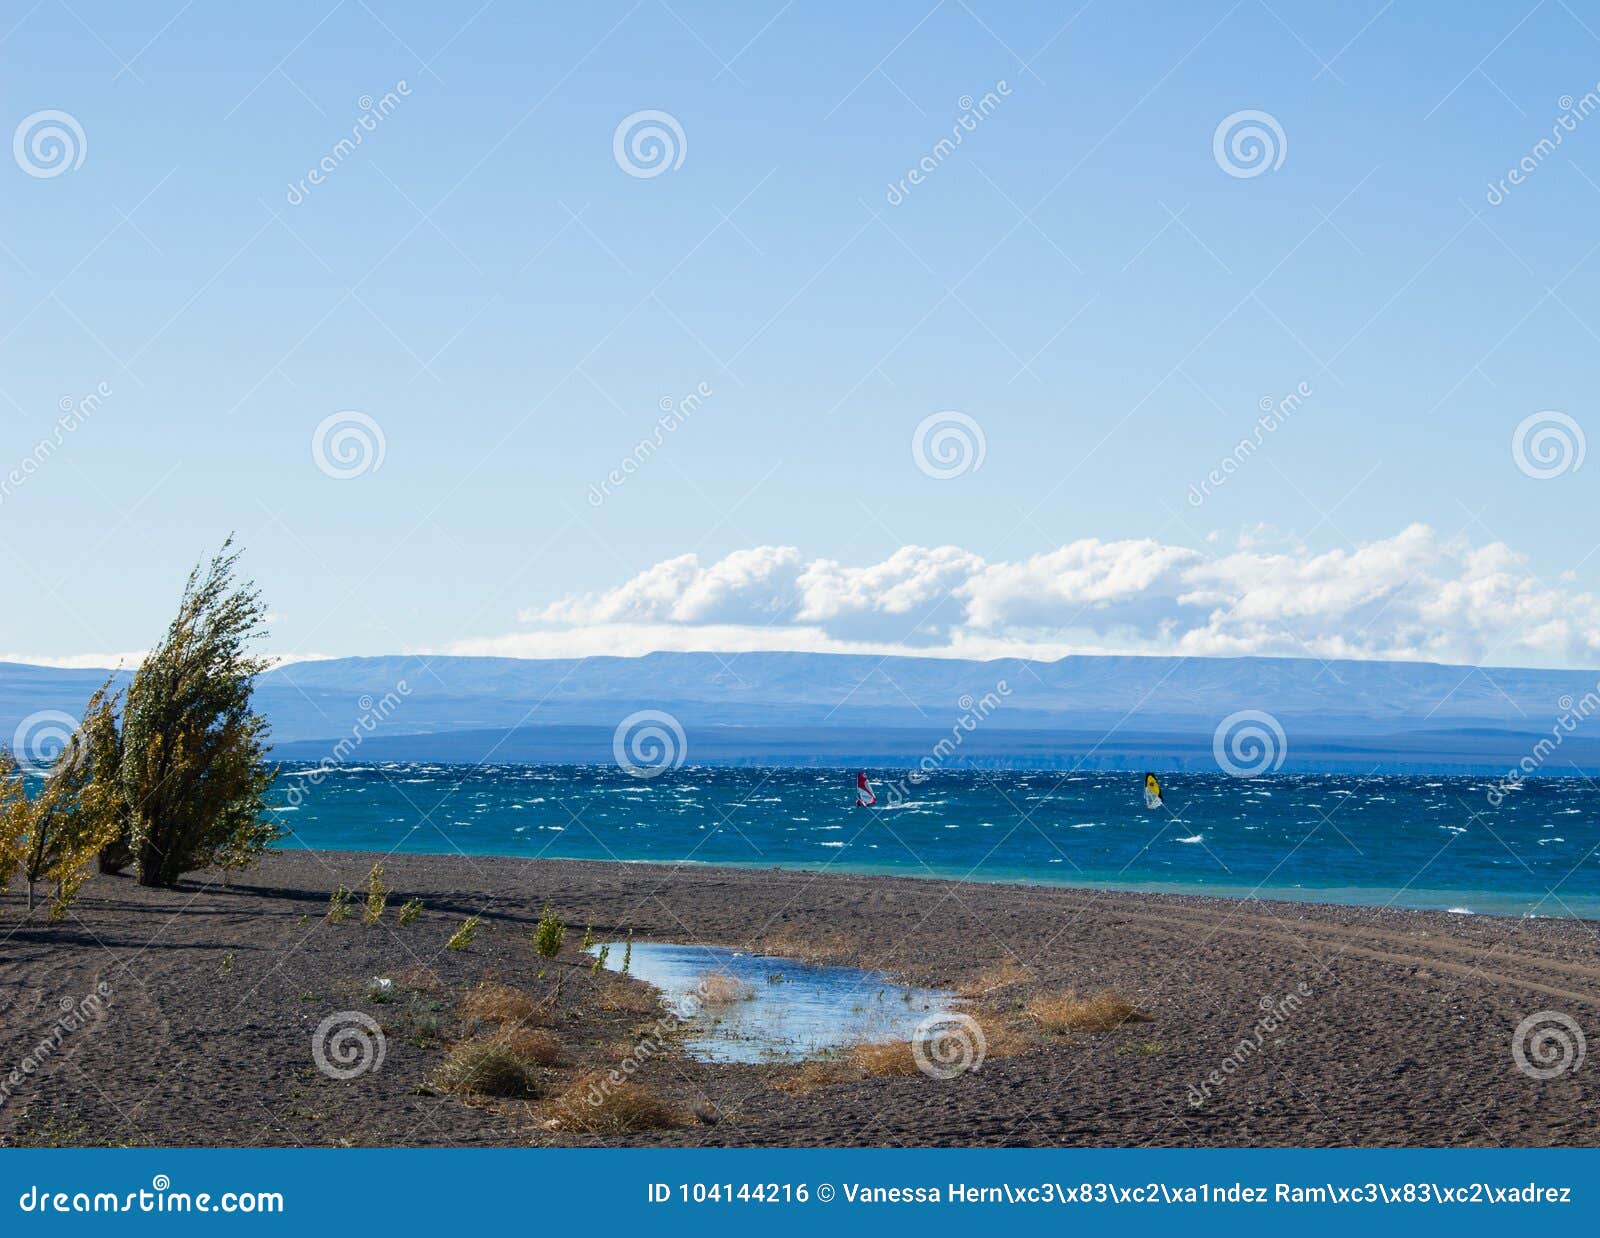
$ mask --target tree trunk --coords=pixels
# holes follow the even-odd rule
[[[147,838],[140,849],[138,860],[138,882],[141,886],[158,888],[176,886],[178,874],[168,872],[167,856]]]
[[[132,865],[135,858],[129,843],[129,825],[125,819],[121,824],[120,833],[99,854],[97,858],[98,870],[104,874],[117,874],[123,872]]]

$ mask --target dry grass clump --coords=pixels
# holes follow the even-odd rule
[[[553,1103],[553,1123],[557,1128],[592,1134],[610,1135],[684,1126],[687,1121],[669,1102],[645,1086],[628,1079],[613,1083],[606,1072],[594,1072],[580,1078]]]
[[[1087,997],[1081,997],[1072,991],[1060,994],[1038,996],[1027,1002],[1026,1011],[1043,1027],[1052,1032],[1113,1030],[1128,1022],[1149,1022],[1151,1018],[1139,1011],[1129,1000],[1113,990],[1108,989]]]
[[[906,1076],[918,1073],[919,1069],[910,1041],[869,1044],[857,1046],[850,1054],[850,1062],[860,1076]]]
[[[468,991],[462,1001],[458,1012],[462,1018],[480,1020],[485,1022],[529,1027],[548,1024],[550,1015],[548,1008],[529,994],[495,981],[482,981]]]
[[[841,1056],[805,1062],[792,1071],[785,1072],[774,1080],[772,1086],[791,1095],[799,1095],[843,1083],[857,1082],[870,1077],[891,1077],[916,1075],[919,1070],[910,1041],[876,1043],[857,1046]]]
[[[792,1095],[801,1095],[826,1087],[853,1080],[860,1077],[846,1060],[823,1059],[803,1063],[792,1071],[786,1071],[772,1079],[771,1084],[776,1089]]]
[[[561,1042],[553,1032],[540,1028],[517,1027],[503,1029],[493,1038],[514,1055],[528,1062],[543,1066],[551,1065],[559,1059],[561,1052]]]
[[[702,979],[696,989],[696,995],[703,1005],[712,1006],[729,1005],[750,1000],[756,995],[753,987],[725,972],[719,971],[711,973]]]
[[[505,1036],[497,1035],[465,1041],[452,1047],[445,1060],[435,1071],[431,1083],[440,1090],[468,1096],[533,1097],[540,1093],[538,1064],[518,1052]]]
[[[1015,959],[1008,957],[996,963],[991,964],[961,984],[959,991],[962,996],[973,998],[986,997],[1003,989],[1029,983],[1034,979],[1034,973]]]
[[[916,1075],[920,1070],[911,1042],[876,1043],[857,1046],[844,1055],[807,1062],[777,1077],[771,1086],[791,1094],[803,1094],[824,1087],[876,1077],[902,1077]],[[1028,1039],[1008,1024],[993,1016],[969,1013],[981,1034],[984,1060],[1021,1053],[1029,1047]],[[930,1061],[939,1066],[938,1054],[929,1054]]]

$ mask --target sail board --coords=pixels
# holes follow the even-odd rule
[[[859,771],[857,781],[857,790],[856,807],[870,807],[876,804],[876,796],[865,771]]]
[[[1153,773],[1147,773],[1145,776],[1144,795],[1145,808],[1152,810],[1163,807],[1162,790],[1159,780]]]

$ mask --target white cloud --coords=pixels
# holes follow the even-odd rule
[[[13,663],[60,669],[94,669],[136,671],[148,654],[148,649],[121,653],[88,653],[68,655],[0,654],[0,663]],[[301,662],[327,660],[337,655],[315,653],[309,654],[265,654],[273,667]]]
[[[36,655],[0,653],[0,663],[17,663],[61,669],[100,669],[111,670],[119,667],[126,670],[134,669],[144,660],[147,650],[119,653],[89,653],[69,655]]]
[[[881,562],[856,566],[804,557],[795,547],[763,546],[740,550],[709,564],[690,554],[663,561],[610,590],[561,600],[522,613],[527,631],[456,643],[447,652],[543,657],[667,650],[903,652],[966,657],[1021,655],[1054,658],[1069,653],[1245,654],[1430,660],[1492,664],[1591,665],[1600,659],[1600,599],[1565,580],[1543,583],[1501,542],[1475,546],[1415,524],[1388,538],[1320,554],[1282,538],[1248,532],[1229,550],[1195,548],[1152,541],[1083,539],[1021,560],[989,561],[960,547],[905,547]]]

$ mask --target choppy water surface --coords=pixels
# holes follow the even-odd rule
[[[728,1062],[786,1062],[816,1058],[854,1045],[911,1041],[927,1018],[957,1009],[953,993],[899,985],[880,973],[849,967],[812,965],[793,959],[750,954],[720,947],[634,941],[628,973],[662,990],[663,1008],[684,1021],[684,1049],[697,1060]],[[609,943],[607,969],[619,970],[624,959],[625,943]]]
[[[383,765],[332,770],[286,769],[281,781],[281,822],[309,847],[843,869],[984,880],[1039,881],[1499,913],[1600,916],[1600,796],[1582,779],[1532,779],[1491,805],[1489,779],[1316,775],[1237,779],[1215,774],[1168,776],[1166,810],[1145,810],[1139,774],[990,771],[938,772],[910,789],[910,798],[873,809],[854,809],[854,771],[804,768],[685,768],[642,780],[614,767]],[[904,771],[875,771],[885,784]]]

